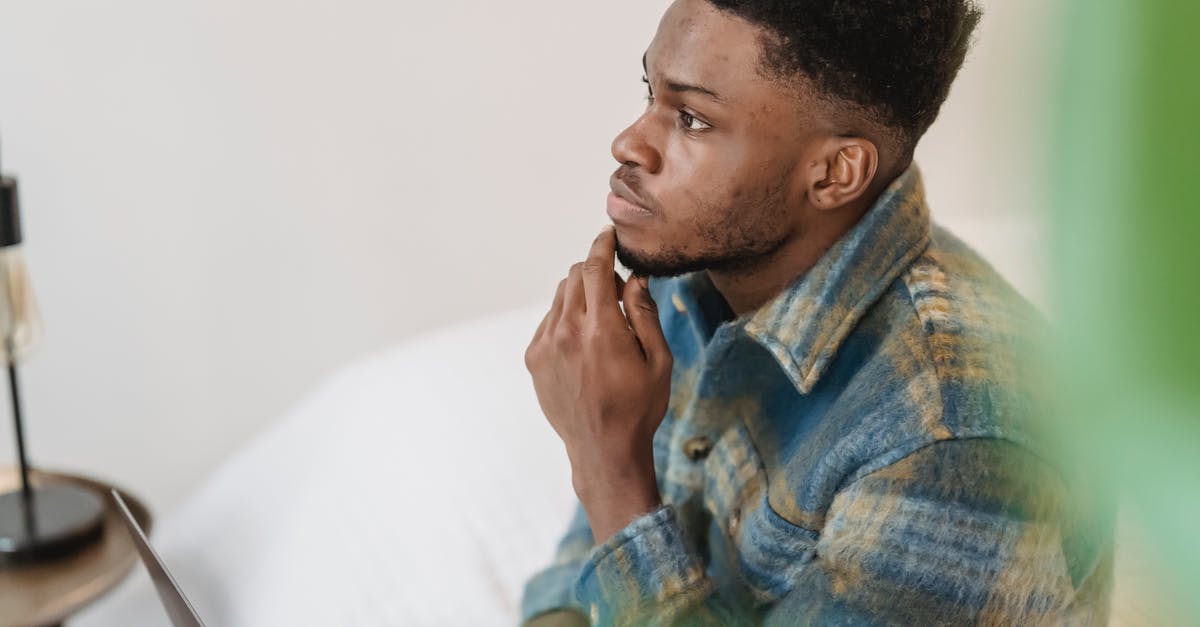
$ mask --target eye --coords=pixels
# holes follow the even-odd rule
[[[685,130],[692,131],[702,131],[710,129],[710,125],[704,122],[685,110],[681,110],[679,113],[679,119],[681,127]]]

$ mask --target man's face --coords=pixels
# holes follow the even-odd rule
[[[704,0],[677,0],[667,11],[644,59],[650,97],[646,112],[614,140],[612,151],[620,166],[612,177],[613,194],[609,198],[609,214],[616,227],[619,260],[637,275],[668,276],[704,269],[729,271],[756,267],[803,229],[803,189],[792,184],[792,173],[802,160],[804,144],[815,134],[815,123],[806,115],[794,89],[764,77],[760,69],[760,29],[738,18],[721,12]]]

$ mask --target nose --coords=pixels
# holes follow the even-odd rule
[[[647,116],[643,116],[623,131],[614,139],[611,149],[613,157],[621,164],[631,167],[638,167],[650,174],[658,173],[662,167],[662,154],[647,137]]]

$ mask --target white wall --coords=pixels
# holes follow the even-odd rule
[[[45,343],[25,369],[29,440],[35,463],[82,471],[128,485],[161,512],[172,509],[222,457],[298,400],[324,375],[344,362],[429,328],[546,298],[567,266],[583,254],[604,217],[610,140],[641,108],[640,58],[667,0],[607,0],[603,2],[447,0],[417,3],[376,0],[5,0],[0,6],[0,124],[4,169],[22,180],[28,254],[47,329]],[[1036,0],[991,0],[979,43],[942,117],[920,152],[936,216],[959,231],[1039,301],[1038,115],[1046,73],[1047,8]],[[14,459],[10,426],[0,428],[0,465]]]

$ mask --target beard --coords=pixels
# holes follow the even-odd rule
[[[618,239],[616,247],[616,259],[635,276],[663,278],[675,277],[699,271],[712,271],[724,273],[748,272],[765,265],[784,244],[785,238],[779,240],[732,247],[716,248],[699,253],[688,254],[681,251],[664,248],[652,253],[637,251],[624,247]]]
[[[638,250],[623,245],[617,234],[616,255],[619,262],[637,276],[669,278],[700,271],[710,271],[722,273],[746,273],[767,264],[789,239],[784,227],[788,212],[786,204],[784,177],[780,176],[778,185],[764,187],[756,194],[737,203],[717,205],[700,205],[691,212],[697,217],[688,243],[663,241],[656,250]]]

